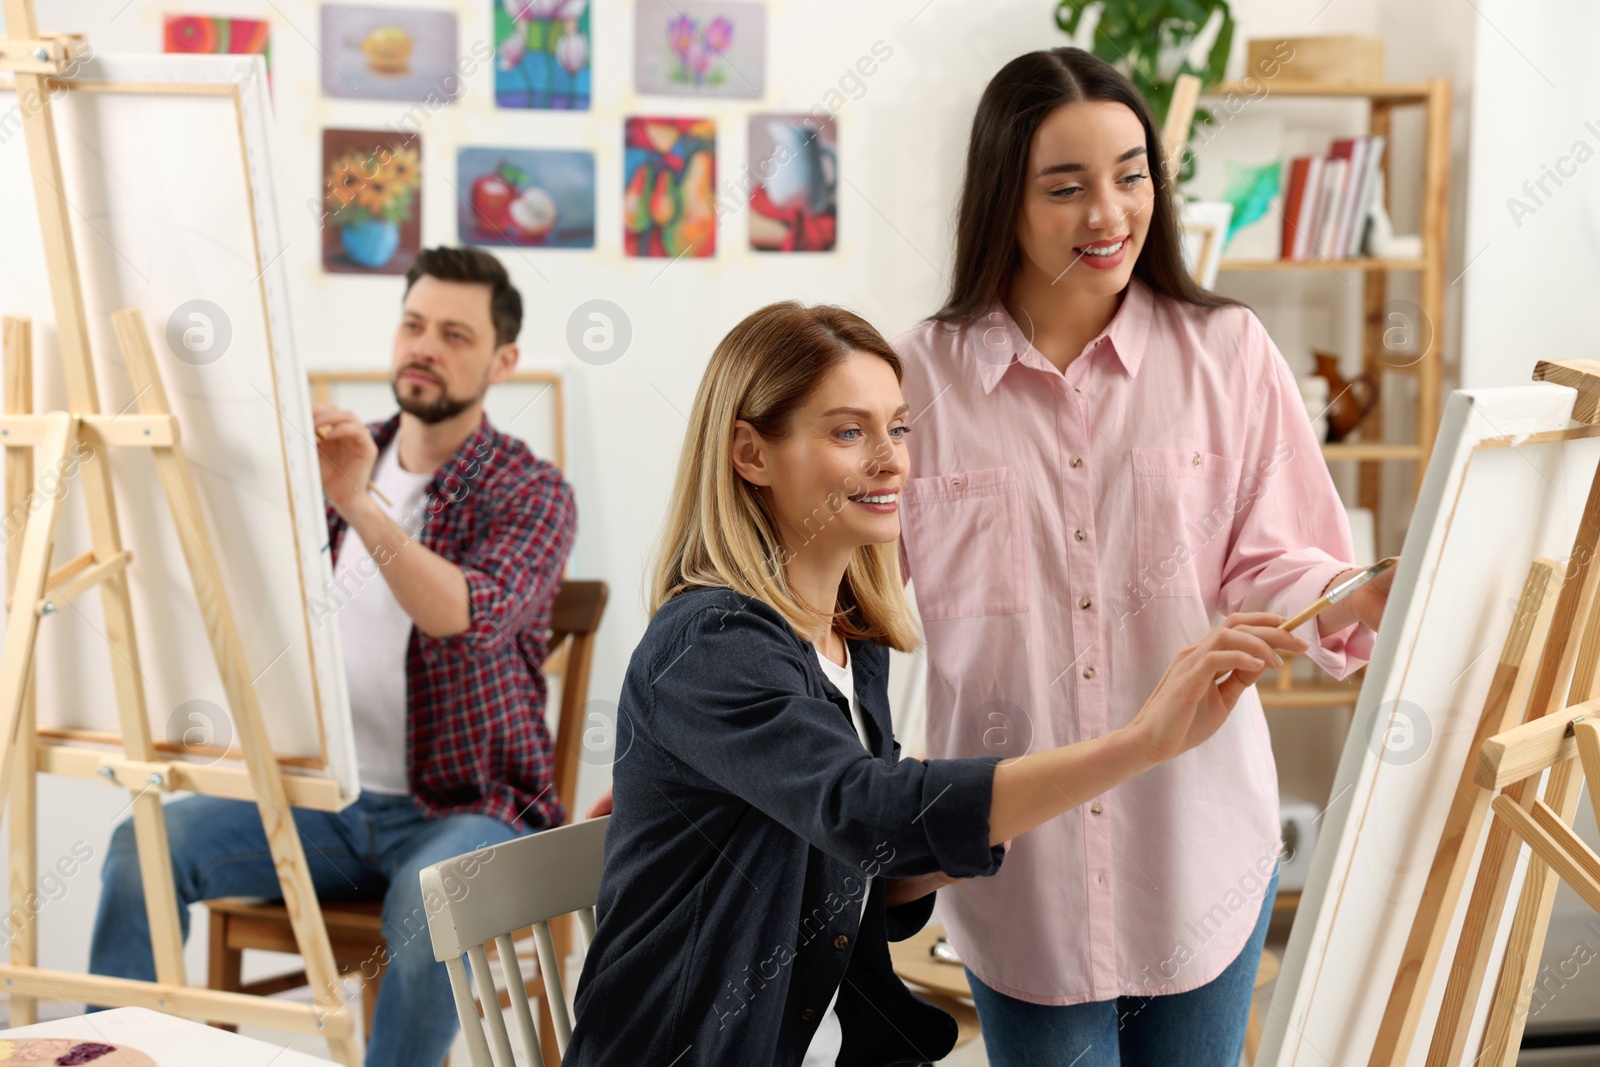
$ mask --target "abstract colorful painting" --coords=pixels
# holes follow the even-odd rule
[[[766,68],[766,12],[763,4],[735,0],[638,0],[635,24],[635,79],[639,93],[760,99],[764,92]]]
[[[749,172],[751,180],[749,234],[751,248],[762,251],[797,252],[833,250],[836,241],[838,169],[836,124],[832,118],[806,114],[755,114],[748,120]]]
[[[638,257],[709,257],[714,254],[716,237],[715,169],[715,122],[705,119],[633,117],[626,120],[624,154],[624,231],[626,254]]]
[[[457,63],[457,18],[451,11],[327,4],[321,7],[321,82],[323,94],[333,97],[427,102],[436,107],[454,101],[462,90],[463,72]]]
[[[328,129],[323,131],[323,174],[322,257],[325,270],[336,273],[405,274],[421,246],[421,137],[390,131]]]
[[[560,248],[594,248],[595,239],[595,156],[586,151],[469,147],[458,152],[458,238],[465,244]]]
[[[586,110],[590,107],[590,16],[588,0],[492,0],[494,25],[496,106],[503,108]]]
[[[169,53],[241,54],[259,54],[266,57],[270,78],[269,23],[261,20],[197,15],[171,14],[164,16],[163,51]]]

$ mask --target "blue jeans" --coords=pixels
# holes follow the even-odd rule
[[[1275,869],[1255,928],[1239,956],[1212,981],[1188,992],[1150,997],[1124,996],[1114,1000],[1063,1006],[1037,1005],[989,989],[968,969],[967,978],[973,994],[991,1067],[1167,1067],[1236,1067],[1240,1061],[1257,970],[1277,890],[1278,874]]]
[[[296,809],[292,812],[319,899],[381,899],[388,958],[364,1062],[370,1067],[441,1067],[459,1025],[445,967],[434,959],[419,878],[422,867],[516,837],[518,833],[496,819],[471,813],[428,819],[409,796],[363,793],[355,803],[340,813]],[[280,899],[281,890],[255,803],[209,797],[189,797],[164,806],[173,863],[181,929],[187,938],[190,904],[210,898],[236,896]],[[155,973],[132,819],[115,828],[102,873],[103,888],[91,944],[90,971],[102,975],[153,981]],[[376,973],[377,959],[362,971],[369,977]]]

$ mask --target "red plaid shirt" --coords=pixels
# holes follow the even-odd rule
[[[547,688],[542,672],[552,607],[575,536],[575,505],[572,490],[556,467],[534,456],[523,442],[496,431],[486,419],[454,456],[436,471],[419,507],[425,510],[418,541],[461,568],[469,589],[472,622],[468,631],[445,638],[432,638],[413,627],[406,656],[407,756],[410,791],[430,816],[477,812],[514,826],[539,829],[561,825],[567,816],[552,786],[552,743],[544,722]],[[369,427],[381,452],[395,438],[399,415]],[[326,513],[335,561],[347,525],[331,506]]]

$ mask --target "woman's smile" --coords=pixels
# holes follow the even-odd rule
[[[849,498],[851,502],[869,511],[880,514],[895,514],[898,509],[898,497],[900,490],[898,486],[886,489],[867,492]]]
[[[1129,234],[1093,242],[1073,249],[1079,254],[1081,261],[1094,268],[1103,270],[1113,268],[1123,263],[1130,241]]]

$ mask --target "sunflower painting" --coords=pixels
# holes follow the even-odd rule
[[[625,181],[624,218],[626,254],[637,257],[709,257],[714,254],[716,237],[715,164],[715,122],[704,119],[634,117],[626,120],[624,162]]]
[[[420,248],[420,196],[421,188],[420,139],[384,131],[324,130],[323,143],[323,264],[327,272],[405,274]]]

